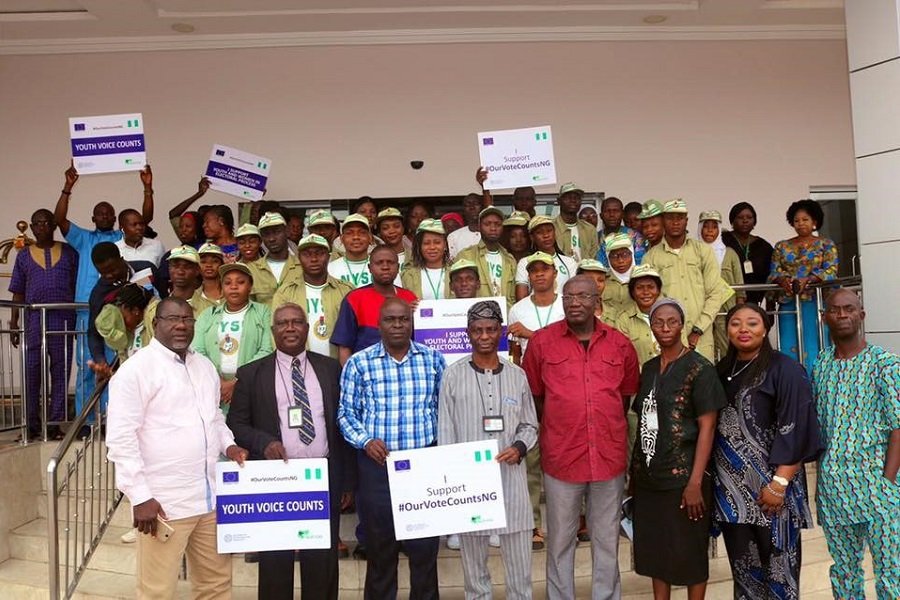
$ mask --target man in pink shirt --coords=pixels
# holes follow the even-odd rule
[[[231,598],[231,555],[217,553],[216,538],[215,485],[216,462],[221,453],[242,465],[249,452],[236,445],[219,406],[219,378],[213,363],[190,349],[195,321],[192,309],[184,300],[170,297],[160,301],[153,323],[155,338],[120,367],[110,382],[110,400],[107,435],[108,457],[116,465],[116,487],[128,497],[132,507],[134,525],[142,535],[138,536],[137,571],[137,597],[167,599],[174,597],[182,555],[186,553],[193,594],[198,598]],[[172,530],[165,544],[162,529]]]
[[[297,304],[285,303],[274,312],[272,330],[277,351],[242,367],[237,370],[237,381],[227,421],[239,444],[249,449],[251,460],[280,460],[327,457],[330,495],[331,548],[299,551],[301,596],[305,600],[338,600],[338,541],[341,509],[349,506],[356,476],[356,455],[341,435],[336,419],[340,393],[339,382],[341,367],[337,360],[305,349],[310,326],[305,313]],[[294,590],[294,550],[259,552],[258,598],[262,600],[292,600]],[[291,424],[290,414],[302,415]]]

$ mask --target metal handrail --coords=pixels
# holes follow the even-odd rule
[[[122,499],[122,494],[114,487],[114,466],[106,457],[102,436],[105,420],[101,403],[102,396],[108,385],[109,378],[99,382],[92,395],[49,460],[47,471],[49,597],[53,600],[71,597]],[[73,455],[64,464],[64,459],[75,444],[81,430],[86,426],[90,427],[81,447],[76,447]],[[63,560],[61,559],[60,518],[65,522],[63,545]],[[59,506],[64,496],[65,510],[61,511]],[[89,424],[91,416],[95,422]]]

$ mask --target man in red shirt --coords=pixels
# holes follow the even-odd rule
[[[624,335],[594,317],[599,296],[596,284],[590,277],[579,275],[566,282],[562,296],[565,319],[539,330],[531,339],[523,363],[535,401],[540,421],[540,443],[547,512],[547,596],[549,600],[567,600],[575,597],[574,564],[576,538],[582,501],[586,501],[586,517],[592,545],[592,600],[619,599],[621,594],[617,555],[619,525],[628,447],[626,413],[630,397],[639,390],[639,365],[635,349]]]

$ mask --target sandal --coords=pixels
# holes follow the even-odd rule
[[[533,550],[538,550],[543,549],[545,545],[544,534],[541,529],[537,528],[533,528],[532,547]]]

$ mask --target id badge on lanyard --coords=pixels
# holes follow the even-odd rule
[[[482,416],[483,427],[483,431],[489,433],[498,433],[504,431],[504,419],[502,415]]]

